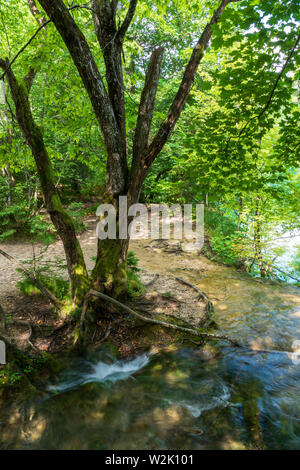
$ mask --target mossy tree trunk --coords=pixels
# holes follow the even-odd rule
[[[105,240],[98,240],[97,260],[92,275],[93,279],[92,283],[95,290],[99,290],[112,296],[118,298],[126,295],[128,287],[126,268],[126,262],[128,247],[128,240],[112,239],[107,239]]]
[[[46,207],[52,221],[63,243],[71,286],[71,295],[74,303],[81,303],[87,289],[88,276],[82,251],[79,243],[77,239],[73,220],[63,207],[55,183],[55,176],[51,162],[45,146],[42,132],[35,122],[32,113],[29,100],[29,94],[35,73],[31,67],[29,73],[22,82],[18,81],[9,65],[8,61],[0,61],[0,65],[3,69],[7,69],[7,77],[10,90],[15,106],[18,123],[26,141],[32,152],[35,162],[40,181]]]

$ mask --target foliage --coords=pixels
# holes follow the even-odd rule
[[[291,261],[291,267],[295,276],[299,279],[300,279],[300,246],[298,246],[296,252],[293,256],[293,257]]]
[[[136,273],[140,271],[140,267],[139,269],[138,264],[139,261],[136,255],[133,251],[129,251],[127,255],[127,266],[129,270]]]
[[[76,232],[81,232],[85,230],[86,230],[86,225],[83,221],[83,219],[85,212],[83,208],[83,204],[79,202],[72,202],[68,207],[68,211],[74,221]]]
[[[127,268],[126,270],[128,286],[128,295],[133,298],[143,294],[145,292],[145,288],[141,280],[139,275],[140,269],[138,266],[138,259],[135,253],[129,250],[127,258]]]
[[[0,386],[12,386],[16,387],[18,384],[22,385],[24,378],[31,379],[35,377],[41,370],[50,360],[50,356],[46,353],[42,352],[39,356],[34,356],[24,355],[20,353],[18,357],[14,358],[13,362],[1,367],[0,368]]]

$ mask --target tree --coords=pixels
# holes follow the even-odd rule
[[[212,28],[219,20],[226,6],[236,0],[223,0],[211,17],[196,45],[184,72],[182,81],[167,115],[150,144],[149,139],[163,55],[163,47],[152,50],[139,107],[132,147],[132,164],[128,168],[128,144],[126,140],[126,117],[124,99],[124,87],[122,57],[122,52],[125,36],[134,16],[138,0],[131,0],[125,18],[120,26],[116,25],[117,0],[95,0],[92,4],[92,12],[96,34],[104,59],[107,90],[90,48],[82,32],[62,0],[40,0],[39,2],[55,26],[68,49],[86,90],[102,132],[107,153],[107,179],[105,201],[113,204],[118,210],[118,196],[127,194],[130,204],[138,201],[143,182],[151,166],[169,138],[181,114],[195,78],[198,67],[212,36]],[[72,220],[63,208],[54,180],[54,174],[41,131],[36,124],[31,111],[29,93],[37,70],[31,67],[22,82],[16,78],[8,59],[2,60],[0,64],[6,75],[16,110],[16,116],[18,123],[34,157],[47,209],[64,245],[71,284],[72,296],[75,302],[81,302],[88,282],[87,272],[79,243],[76,236]],[[96,264],[92,276],[92,282],[95,288],[106,291],[116,296],[122,295],[127,290],[126,273],[126,258],[128,247],[128,239],[107,240],[98,240],[98,251]],[[42,17],[33,0],[28,0],[29,7],[39,22]]]
[[[116,296],[127,292],[126,261],[129,240],[99,240],[97,260],[92,276],[88,276],[72,219],[63,207],[55,173],[67,154],[79,162],[83,151],[90,166],[96,161],[93,153],[98,153],[101,172],[106,159],[106,185],[100,200],[114,204],[118,213],[118,197],[126,194],[130,203],[138,202],[146,178],[166,193],[174,187],[184,203],[187,197],[198,202],[208,193],[216,198],[232,191],[239,204],[242,192],[260,189],[263,184],[270,184],[287,172],[282,160],[282,149],[289,149],[289,166],[294,162],[294,128],[289,116],[292,112],[290,102],[294,80],[295,51],[300,39],[295,35],[297,2],[291,0],[287,9],[278,1],[242,0],[226,9],[235,0],[223,0],[210,18],[188,61],[190,45],[197,41],[200,18],[211,14],[215,1],[139,1],[95,0],[90,4],[67,6],[62,0],[42,0],[38,2],[50,19],[45,18],[34,0],[21,3],[11,0],[21,19],[26,5],[40,27],[32,37],[41,39],[33,54],[23,45],[23,32],[19,25],[15,28],[9,8],[1,5],[0,12],[14,32],[15,47],[22,47],[13,60],[1,59],[1,66],[8,83],[14,106],[8,97],[4,110],[14,123],[16,119],[34,157],[47,209],[65,248],[72,293],[75,303],[81,303],[88,285]],[[278,155],[258,161],[257,157],[262,140],[268,131],[278,126],[283,129],[278,140]],[[18,156],[25,153],[14,125],[13,130],[3,145],[6,150],[17,142],[20,148]],[[91,137],[86,124],[90,104],[94,115],[88,117],[94,130],[91,145],[86,142]],[[212,41],[200,76],[196,77],[198,68],[212,36]],[[184,116],[174,138],[169,138],[185,106]],[[48,102],[38,95],[46,90],[52,95]],[[14,60],[22,54],[25,59],[20,68]],[[178,72],[186,62],[181,83],[178,82]],[[8,35],[3,34],[8,49],[12,50]],[[167,117],[158,126],[157,121],[163,117],[169,106]],[[49,23],[54,25],[59,35],[48,29]],[[101,129],[103,140],[97,135],[96,125]],[[51,78],[55,69],[60,79]],[[83,84],[86,92],[77,92]],[[61,112],[60,107],[66,107],[69,111]],[[292,118],[297,122],[297,111]],[[103,158],[104,147],[108,158]],[[2,160],[7,168],[7,157]],[[139,54],[139,47],[146,50]],[[97,59],[100,52],[103,61]],[[76,67],[71,66],[70,57]]]

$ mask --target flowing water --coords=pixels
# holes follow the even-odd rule
[[[214,302],[216,320],[221,330],[245,344],[245,348],[232,348],[222,342],[215,347],[207,346],[203,349],[184,346],[155,353],[144,354],[126,361],[118,361],[102,349],[92,357],[75,359],[59,377],[51,377],[45,385],[46,395],[41,401],[32,400],[21,405],[16,404],[0,411],[0,439],[2,448],[35,449],[241,449],[249,448],[270,449],[300,449],[300,356],[292,352],[300,345],[300,290],[295,287],[259,281],[231,269],[215,265],[200,257],[183,258],[168,255],[168,270],[193,282],[208,293]],[[163,253],[151,253],[143,259],[144,268],[163,273],[167,264]],[[273,352],[256,351],[252,349],[267,349]]]

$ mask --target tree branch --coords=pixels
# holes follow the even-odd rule
[[[35,0],[27,0],[28,5],[32,14],[36,20],[38,24],[42,25],[46,22],[46,18],[41,13],[37,7],[36,2]]]
[[[34,68],[32,67],[30,67],[28,72],[24,80],[26,84],[28,92],[30,91],[33,83],[34,77],[35,79],[36,72]]]
[[[118,39],[122,42],[124,41],[125,35],[133,19],[138,1],[139,0],[130,0],[130,4],[127,13],[123,22],[118,31]]]
[[[298,35],[296,39],[296,41],[294,45],[290,51],[278,75],[270,93],[267,101],[260,113],[254,116],[250,119],[249,120],[240,131],[238,135],[238,139],[240,138],[252,120],[257,119],[259,120],[267,110],[270,105],[272,101],[273,96],[275,92],[279,82],[287,66],[295,51],[296,50],[300,40],[300,35]]]
[[[70,53],[74,63],[80,75],[85,88],[88,94],[97,119],[100,125],[104,139],[108,155],[107,167],[108,171],[108,182],[107,187],[110,194],[115,196],[121,193],[124,189],[126,185],[127,171],[126,148],[124,148],[122,135],[119,130],[116,117],[102,78],[85,37],[66,7],[62,0],[39,0],[39,2],[55,25]]]
[[[233,1],[239,1],[237,0],[222,0],[220,5],[213,15],[210,21],[206,26],[199,40],[194,49],[183,76],[181,84],[170,108],[167,116],[161,125],[159,130],[149,147],[145,161],[145,174],[167,141],[177,122],[183,109],[196,75],[200,63],[203,57],[212,35],[212,25],[218,22],[226,6]]]
[[[32,114],[29,98],[29,91],[27,87],[19,83],[10,67],[7,72],[8,83],[15,106],[16,112],[16,116],[19,126],[26,141],[32,152],[34,158],[42,189],[45,203],[47,210],[56,229],[59,234],[64,246],[69,276],[71,284],[71,295],[74,300],[80,300],[88,275],[82,251],[76,236],[76,232],[72,218],[69,215],[63,208],[59,194],[55,185],[55,177],[53,167],[46,148],[42,132],[36,123]],[[7,61],[0,60],[0,67],[7,68]]]
[[[13,64],[16,60],[21,54],[31,43],[42,29],[51,22],[51,20],[47,20],[46,22],[41,25],[31,37],[17,53],[11,61],[7,63],[7,65],[4,69],[4,71],[0,77],[0,80],[3,80],[8,71]]]
[[[300,39],[300,35],[299,34],[294,45],[290,51],[282,68],[275,82],[268,98],[267,102],[262,111],[261,111],[258,116],[258,120],[265,113],[271,102],[275,91],[278,84],[289,62],[299,43]]]
[[[114,7],[109,0],[93,0],[93,5],[94,11],[93,16],[96,35],[104,58],[106,69],[106,78],[108,89],[108,93],[115,115],[119,129],[122,135],[124,149],[126,147],[126,130],[125,109],[124,92],[125,88],[124,84],[122,64],[122,42],[117,38],[116,17],[116,12]]]
[[[139,194],[135,194],[140,190],[136,187],[142,180],[145,152],[148,147],[149,143],[148,141],[152,122],[156,96],[161,68],[161,64],[164,51],[164,47],[158,47],[153,51],[149,62],[148,69],[146,74],[144,87],[142,92],[138,114],[137,123],[133,140],[133,157],[131,173],[132,173],[131,178],[132,186],[130,192],[134,201]]]
[[[42,30],[50,23],[53,21],[50,19],[41,24],[40,26],[31,37],[17,53],[14,57],[8,64],[7,68],[5,69],[3,73],[0,77],[0,80],[3,80],[8,70],[13,64],[21,54],[31,43],[39,33]],[[79,8],[85,8],[91,10],[93,9],[83,5],[75,5],[69,8],[69,10],[71,10]]]

